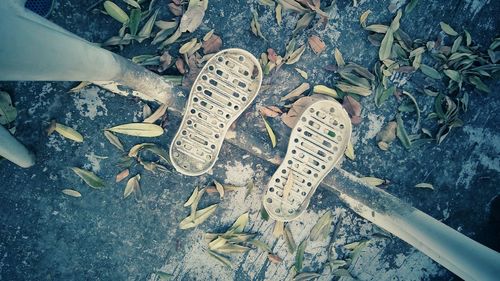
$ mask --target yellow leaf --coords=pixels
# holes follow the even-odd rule
[[[334,54],[335,58],[336,61],[338,66],[341,67],[345,66],[345,62],[341,53],[338,48],[335,48]]]
[[[142,123],[130,123],[116,126],[108,129],[107,130],[117,133],[134,136],[147,137],[155,137],[159,136],[163,134],[163,128],[159,126],[154,124]]]
[[[323,94],[334,97],[334,98],[338,98],[339,97],[336,91],[336,90],[333,89],[323,85],[315,85],[313,89],[313,91],[314,93]]]
[[[278,25],[281,26],[282,18],[282,5],[280,4],[279,3],[276,7],[275,13],[276,11],[276,17]]]
[[[124,192],[123,197],[126,198],[133,192],[139,189],[140,187],[139,183],[141,176],[140,178],[140,174],[137,174],[137,175],[129,179],[124,190]]]
[[[114,3],[110,1],[105,1],[103,5],[107,13],[116,20],[122,23],[122,24],[126,24],[129,20],[129,16],[119,7]]]
[[[55,123],[55,128],[53,129],[64,137],[72,140],[78,142],[83,142],[83,136],[75,130],[67,126],[57,123]]]
[[[374,177],[363,177],[359,179],[361,180],[367,184],[368,185],[377,187],[375,186],[378,186],[384,184],[386,181],[383,179],[378,178]]]
[[[76,197],[77,198],[83,196],[79,192],[72,189],[63,189],[62,192],[63,193],[67,195],[72,197]]]
[[[184,44],[180,47],[179,52],[181,54],[185,54],[189,52],[194,46],[195,48],[196,42],[197,44],[197,40],[198,39],[194,38],[188,42]]]
[[[276,221],[275,224],[275,226],[273,230],[273,236],[277,238],[279,238],[282,234],[283,236],[284,228],[284,222],[280,221]]]
[[[218,182],[219,181],[214,180],[214,183],[216,188],[219,193],[221,200],[224,196],[224,189],[223,185]]]
[[[346,151],[345,152],[345,156],[352,160],[355,160],[355,155],[353,146],[351,142],[349,140]]]
[[[368,10],[364,12],[360,17],[360,23],[363,28],[367,27],[366,26],[366,22],[367,18],[371,12],[371,10]]]

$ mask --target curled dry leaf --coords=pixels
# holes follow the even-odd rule
[[[368,11],[363,12],[361,16],[360,17],[360,23],[363,28],[367,27],[366,26],[366,21],[369,15],[372,11],[370,10],[366,10]]]
[[[219,51],[222,45],[222,41],[220,37],[216,35],[210,35],[212,36],[208,39],[204,41],[203,40],[202,47],[203,49],[205,54],[214,53]]]
[[[352,125],[353,124],[359,124],[361,121],[361,104],[356,100],[350,96],[346,96],[343,101],[342,105],[344,108],[348,113],[351,118]]]
[[[127,177],[128,177],[129,173],[129,169],[126,169],[116,175],[116,177],[115,182],[117,183],[121,181]]]
[[[172,56],[166,51],[159,57],[160,65],[158,69],[159,72],[162,72],[169,68],[172,64],[172,60],[173,60]]]
[[[185,65],[183,59],[181,58],[177,58],[175,64],[176,67],[179,72],[179,73],[184,74],[186,73]]]
[[[82,196],[81,193],[75,190],[71,189],[63,189],[62,192],[63,193],[66,195],[73,197],[78,198]]]
[[[330,88],[324,85],[315,85],[313,88],[313,92],[318,94],[322,94],[330,96],[334,98],[338,98],[339,97],[335,89]]]
[[[300,86],[293,90],[288,94],[280,99],[280,101],[285,101],[299,96],[306,91],[310,89],[310,84],[308,83],[302,83]]]
[[[308,79],[308,75],[307,72],[298,68],[295,68],[295,69],[304,79]]]
[[[259,111],[261,115],[265,117],[269,117],[274,118],[280,116],[283,112],[278,107],[274,106],[266,106],[264,107],[259,107]]]
[[[308,42],[313,51],[318,55],[324,51],[326,47],[325,43],[322,41],[320,37],[316,35],[313,35],[308,38]]]
[[[276,147],[277,141],[276,135],[275,134],[271,127],[267,121],[264,116],[261,116],[263,121],[264,121],[265,127],[271,141],[272,147],[272,148]]]
[[[306,45],[303,45],[291,53],[289,57],[287,58],[285,63],[288,64],[293,64],[299,61],[300,58],[304,52],[306,47]]]
[[[204,41],[206,41],[210,39],[214,33],[215,30],[213,29],[211,30],[204,35],[203,40]]]
[[[163,116],[168,108],[167,105],[163,104],[162,104],[159,108],[142,122],[146,123],[153,123]]]
[[[140,185],[139,182],[141,177],[140,174],[137,174],[137,175],[133,177],[128,180],[126,186],[124,190],[123,198],[127,198],[131,193],[136,191],[140,189]]]
[[[208,3],[208,1],[204,1],[200,1],[200,3],[193,5],[189,5],[187,10],[183,15],[180,22],[179,27],[180,32],[185,32],[187,31],[191,33],[195,31],[200,25],[202,22],[205,12],[206,7],[204,7],[204,2]]]
[[[189,52],[192,48],[194,48],[197,42],[197,40],[198,39],[194,38],[189,41],[181,46],[179,50],[180,55],[181,54],[185,54]]]
[[[219,193],[221,200],[224,196],[224,186],[220,183],[218,181],[214,180],[214,184],[216,188]]]
[[[345,155],[345,156],[354,161],[355,159],[355,154],[353,146],[351,142],[352,141],[349,141],[346,149],[344,153]]]

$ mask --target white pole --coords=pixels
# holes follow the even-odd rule
[[[161,103],[171,104],[172,100],[172,86],[170,82],[120,56],[99,47],[75,35],[18,5],[21,1],[5,0],[0,3],[0,37],[2,41],[0,45],[0,80],[7,81],[114,81],[138,91]]]
[[[11,133],[0,124],[0,155],[8,160],[21,167],[26,168],[30,167],[34,165],[35,159],[34,155],[30,152],[15,138],[10,134]]]

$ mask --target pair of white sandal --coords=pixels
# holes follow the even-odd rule
[[[185,175],[196,176],[207,172],[215,163],[224,139],[229,127],[254,100],[260,88],[263,76],[259,62],[252,54],[240,49],[227,49],[216,54],[208,61],[199,74],[192,88],[181,125],[170,147],[171,162],[177,171]],[[291,134],[286,155],[283,161],[269,181],[264,199],[264,206],[271,218],[281,221],[290,221],[299,217],[306,209],[318,185],[340,159],[346,149],[351,133],[351,123],[347,113],[339,103],[332,99],[319,99],[308,106],[301,114]]]

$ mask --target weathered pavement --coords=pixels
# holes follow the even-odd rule
[[[294,257],[288,253],[282,241],[271,238],[272,223],[260,220],[260,199],[274,166],[229,143],[224,144],[219,160],[211,174],[194,178],[181,176],[175,172],[154,175],[136,165],[130,172],[142,174],[143,197],[140,202],[122,199],[124,184],[114,184],[114,175],[121,170],[115,166],[121,154],[106,141],[101,130],[113,125],[141,120],[142,103],[136,100],[120,97],[92,87],[75,94],[66,93],[73,83],[4,83],[0,86],[12,93],[19,112],[16,136],[37,153],[37,164],[26,171],[4,161],[0,165],[1,206],[0,279],[11,280],[25,279],[46,280],[76,279],[135,280],[154,279],[152,272],[161,269],[183,280],[283,280],[291,277],[290,270]],[[363,99],[362,123],[354,128],[355,161],[344,160],[341,168],[359,176],[374,176],[391,180],[387,191],[467,235],[491,247],[499,249],[494,222],[490,220],[490,202],[499,192],[500,118],[495,113],[500,105],[497,84],[489,84],[494,93],[488,95],[471,93],[470,109],[462,117],[466,126],[454,130],[444,143],[407,151],[398,143],[393,144],[390,152],[379,151],[374,138],[380,127],[393,118],[398,104],[391,99],[380,109],[376,108],[371,97]],[[327,209],[334,210],[336,226],[327,241],[310,243],[306,251],[305,270],[319,272],[327,257],[327,246],[334,248],[335,257],[343,258],[342,244],[371,238],[372,242],[350,269],[352,275],[361,280],[449,280],[451,274],[397,238],[384,238],[378,229],[350,211],[330,192],[319,189],[314,203],[301,220],[290,224],[296,241],[304,239],[319,216]],[[332,85],[332,74],[324,71],[322,67],[333,62],[333,49],[338,46],[346,59],[370,67],[376,60],[377,48],[370,45],[358,23],[359,14],[368,9],[372,10],[371,23],[388,22],[392,17],[387,8],[389,2],[360,2],[357,8],[349,1],[339,1],[325,30],[312,28],[299,38],[303,43],[309,34],[318,33],[327,44],[327,51],[318,57],[309,48],[296,66],[308,71],[310,83]],[[297,18],[293,15],[285,15],[284,27],[278,28],[271,10],[247,1],[212,1],[198,36],[213,28],[223,38],[224,48],[237,47],[245,48],[257,56],[271,46],[282,54]],[[483,47],[498,34],[498,4],[487,1],[466,1],[444,6],[439,2],[421,0],[413,12],[403,17],[402,28],[414,38],[433,39],[439,32],[439,21],[445,21],[457,29],[465,27]],[[206,244],[202,238],[203,233],[224,231],[241,213],[251,212],[249,231],[258,233],[285,261],[278,265],[270,264],[265,254],[256,250],[232,259],[235,265],[234,270],[225,269],[205,253]],[[209,185],[213,179],[240,185],[253,178],[257,187],[247,199],[244,190],[228,194],[213,217],[195,230],[179,231],[176,224],[190,212],[181,206],[196,185]],[[91,1],[74,1],[57,4],[52,20],[88,40],[100,42],[117,32],[119,26],[107,17],[84,12]],[[237,132],[246,131],[250,139],[238,140],[260,149],[255,153],[284,156],[289,130],[278,120],[270,120],[278,138],[278,147],[273,150],[257,113],[256,106],[252,106],[237,122]],[[255,105],[275,105],[283,95],[301,83],[303,79],[290,67],[284,67],[263,83],[272,85],[258,96]],[[55,135],[47,137],[44,130],[52,119],[74,126],[86,137],[84,144],[75,144]],[[69,166],[87,166],[110,183],[104,191],[93,191],[71,173]],[[257,7],[268,43],[256,38],[249,31],[250,7]],[[180,120],[172,114],[165,135],[152,141],[167,148]],[[155,52],[155,47],[127,46],[121,54],[127,57]],[[79,199],[65,197],[59,190],[73,187],[84,195]],[[128,148],[137,143],[151,140],[120,136]],[[414,185],[420,182],[433,182],[436,191],[416,189]],[[416,93],[419,104],[429,111],[433,101]],[[202,203],[202,207],[218,201],[217,196],[207,196]],[[161,2],[162,19],[170,19],[165,5]],[[320,280],[331,280],[333,276],[326,274]]]

